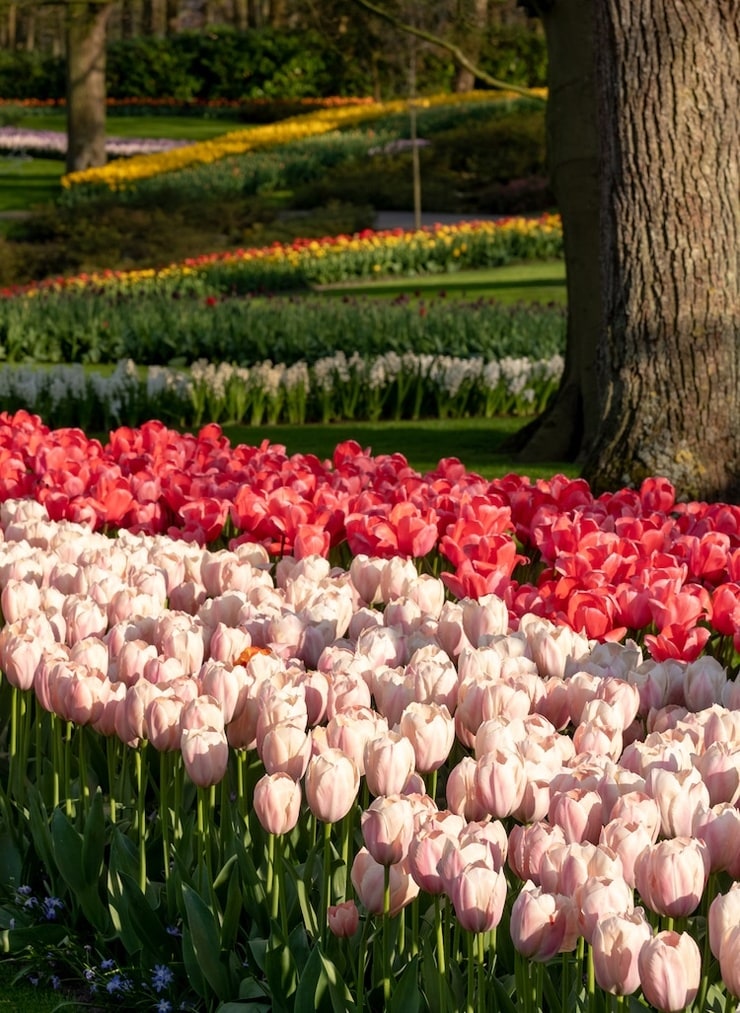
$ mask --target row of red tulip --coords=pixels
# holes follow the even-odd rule
[[[447,459],[426,476],[415,472],[401,454],[374,456],[351,441],[338,446],[330,463],[309,455],[287,455],[281,445],[231,446],[217,425],[206,426],[196,435],[183,435],[155,422],[114,431],[105,447],[76,429],[49,430],[35,417],[23,412],[0,416],[0,498],[31,497],[44,505],[51,519],[81,521],[97,529],[123,528],[210,544],[231,537],[230,546],[258,542],[274,555],[325,555],[344,545],[352,555],[443,560],[445,586],[458,597],[503,596],[514,621],[531,612],[605,641],[640,632],[653,658],[693,660],[718,636],[740,645],[740,507],[725,504],[677,503],[668,481],[648,479],[639,491],[626,489],[594,499],[585,481],[560,477],[533,483],[517,474],[489,482],[465,470],[458,460]],[[517,566],[535,560],[524,572]]]

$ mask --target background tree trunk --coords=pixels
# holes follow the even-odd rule
[[[466,54],[473,64],[479,61],[488,18],[488,0],[472,0],[472,8],[464,13],[465,47]],[[457,93],[473,90],[475,84],[475,76],[471,70],[463,67],[457,67],[454,89]]]
[[[556,398],[544,413],[508,444],[521,462],[572,460],[586,452],[595,434],[599,408],[595,399],[594,359],[601,318],[599,256],[599,152],[593,28],[593,0],[556,0],[552,3],[529,5],[529,10],[543,18],[548,52],[548,101],[546,115],[548,161],[551,186],[563,221],[568,309],[565,372]]]
[[[661,0],[600,0],[596,5],[603,148],[602,205],[602,280],[605,317],[597,359],[600,423],[597,440],[582,472],[596,492],[640,483],[647,475],[666,475],[686,498],[737,500],[740,493],[739,357],[740,337],[740,7],[737,0],[707,0],[700,4]]]
[[[67,17],[67,125],[68,145],[66,167],[68,172],[105,164],[105,125],[106,103],[105,66],[106,24],[112,9],[111,3],[71,1],[68,6]]]

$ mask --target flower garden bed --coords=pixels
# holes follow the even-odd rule
[[[189,437],[154,423],[113,433],[107,446],[21,413],[2,417],[1,667],[7,788],[3,796],[4,897],[0,918],[6,951],[26,954],[40,974],[84,974],[123,1008],[153,1008],[175,996],[188,1009],[393,1009],[410,1004],[431,1010],[606,1009],[612,996],[635,992],[636,1009],[731,1008],[737,997],[740,755],[737,743],[740,507],[678,502],[665,480],[594,498],[582,480],[481,479],[450,459],[421,476],[399,455],[375,458],[355,444],[339,445],[331,462],[285,454],[279,446],[231,447],[214,424]]]

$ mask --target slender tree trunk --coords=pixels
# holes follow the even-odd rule
[[[106,103],[105,67],[106,24],[112,10],[111,3],[71,1],[67,11],[67,123],[68,145],[66,166],[68,172],[105,164],[105,125]]]
[[[603,138],[602,263],[605,322],[596,359],[601,421],[597,439],[583,472],[597,492],[643,481],[649,475],[667,476],[685,498],[736,500],[740,493],[740,369],[740,4],[735,0],[597,0],[597,39]]]
[[[17,7],[16,3],[10,3],[7,9],[7,13],[5,39],[5,44],[8,49],[12,50],[16,48],[17,40]]]
[[[180,26],[180,0],[166,0],[165,8],[166,10],[166,31],[169,36],[178,34]]]
[[[144,28],[145,34],[158,37],[165,36],[167,25],[167,7],[166,0],[147,0],[144,9]]]
[[[598,418],[594,376],[595,349],[601,318],[599,256],[599,155],[592,12],[594,0],[556,0],[538,9],[545,28],[548,51],[547,151],[551,184],[563,222],[568,308],[565,371],[558,393],[545,413],[508,444],[522,463],[574,459],[591,445]]]
[[[243,31],[247,29],[249,24],[249,13],[247,0],[233,0],[233,21],[235,26],[238,30]]]
[[[473,63],[478,63],[487,23],[488,11],[488,0],[473,0],[470,15],[465,24],[466,30],[464,44],[465,53]],[[457,67],[454,88],[455,92],[463,92],[472,90],[475,85],[475,76],[471,71],[463,67]]]

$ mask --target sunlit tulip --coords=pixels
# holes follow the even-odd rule
[[[327,741],[330,747],[340,750],[353,759],[361,776],[365,774],[364,755],[364,747],[368,741],[388,731],[388,724],[386,719],[371,709],[363,707],[354,707],[333,716],[326,726]]]
[[[301,799],[300,785],[288,774],[281,772],[265,774],[254,787],[253,804],[258,820],[264,829],[273,834],[285,834],[294,828],[300,815]]]
[[[286,773],[295,781],[301,780],[305,772],[312,752],[310,733],[289,723],[278,723],[268,729],[258,747],[258,752],[268,774]]]
[[[465,756],[457,765],[450,770],[446,784],[446,799],[449,809],[454,813],[464,817],[466,821],[482,819],[491,814],[478,795],[476,784],[477,764],[473,757]]]
[[[424,823],[419,832],[413,836],[408,849],[408,863],[410,872],[419,886],[428,893],[437,894],[444,892],[444,884],[438,872],[438,865],[448,841],[456,843],[464,825],[464,818],[449,812],[431,815]]]
[[[645,905],[655,912],[672,917],[684,917],[692,913],[700,902],[710,871],[709,851],[704,841],[686,837],[677,837],[659,842],[637,856],[634,864],[635,886]]]
[[[144,723],[146,730],[146,737],[158,751],[172,751],[179,748],[180,738],[180,719],[183,706],[182,702],[173,696],[158,695],[149,702],[144,714]]]
[[[413,810],[410,801],[399,794],[375,799],[361,817],[362,834],[365,845],[375,861],[382,865],[392,865],[405,860],[414,832]]]
[[[660,810],[662,834],[667,837],[688,837],[692,835],[694,819],[700,808],[710,808],[710,799],[709,792],[698,770],[694,768],[674,772],[653,767],[646,776],[646,792],[654,798]]]
[[[481,757],[476,763],[475,782],[475,793],[481,805],[487,813],[497,818],[504,818],[514,812],[521,803],[526,785],[526,772],[524,764],[518,754],[507,750],[497,750]]]
[[[185,728],[181,733],[181,750],[186,772],[193,783],[202,788],[219,783],[225,775],[228,762],[228,745],[224,731],[208,728]]]
[[[561,897],[544,891],[531,881],[527,881],[513,903],[510,921],[510,931],[515,949],[526,958],[544,962],[548,961],[560,951],[567,930],[567,920]]]
[[[403,791],[405,785],[414,770],[415,764],[415,755],[412,743],[397,732],[390,731],[366,742],[363,753],[367,785],[371,793],[376,796],[398,794]]]
[[[543,856],[551,846],[558,844],[565,845],[565,838],[561,828],[539,821],[526,826],[515,824],[510,830],[507,857],[508,867],[523,881],[531,880],[536,886],[540,886],[540,864]]]
[[[438,769],[446,761],[454,742],[454,723],[446,706],[434,703],[419,703],[414,701],[405,708],[400,718],[399,727],[401,734],[411,742],[414,751],[416,768],[423,774]]]
[[[599,844],[611,849],[621,860],[624,878],[631,887],[635,887],[634,865],[636,858],[653,843],[649,833],[644,825],[619,818],[611,820],[603,827],[600,835]]]
[[[684,1009],[692,1003],[698,991],[701,974],[701,955],[697,944],[689,934],[664,930],[645,942],[638,953],[638,972],[643,993],[649,1004],[667,1013]]]
[[[502,867],[506,860],[508,849],[508,840],[504,826],[501,821],[488,818],[480,821],[472,821],[467,823],[458,837],[463,848],[468,842],[473,841],[484,844],[489,850],[494,867],[498,869]]]
[[[587,941],[591,943],[595,927],[600,918],[613,914],[630,914],[634,906],[632,889],[623,878],[591,877],[577,888],[574,895],[574,900],[579,913],[579,922],[581,933]]]
[[[333,935],[340,938],[349,938],[355,934],[359,925],[359,912],[354,901],[350,900],[336,905],[332,905],[328,907],[327,915],[329,928]]]
[[[736,923],[727,933],[722,940],[719,952],[720,973],[724,984],[729,992],[736,998],[740,998],[740,925]]]
[[[733,878],[737,878],[736,873],[740,873],[740,810],[730,803],[721,803],[709,809],[698,813],[693,824],[694,835],[707,844],[710,860],[710,867],[712,872],[728,870]]]
[[[584,789],[573,789],[569,791],[552,793],[548,815],[551,823],[561,826],[567,842],[579,842],[588,841],[595,844],[598,840],[604,820],[603,804],[598,792]]]
[[[722,944],[725,938],[740,922],[740,883],[734,882],[726,894],[716,894],[710,905],[708,915],[708,927],[710,948],[714,956],[719,959]]]
[[[304,787],[307,803],[314,816],[326,823],[334,823],[341,819],[348,813],[355,801],[359,788],[359,773],[353,761],[338,750],[329,749],[311,757],[305,774]]]
[[[611,914],[599,919],[594,926],[591,942],[596,983],[604,990],[616,995],[626,995],[634,993],[640,986],[640,978],[638,966],[638,957],[643,945],[651,938],[652,930],[641,907],[630,912]]]

